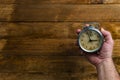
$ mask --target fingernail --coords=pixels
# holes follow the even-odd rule
[[[101,28],[101,31],[104,31],[104,28]]]
[[[89,24],[85,24],[86,27],[87,25],[87,27],[91,25]]]
[[[78,42],[73,43],[76,45],[74,46],[79,46],[78,43]]]
[[[79,28],[78,30],[77,28],[76,33],[79,34],[81,30]]]
[[[77,32],[80,32],[82,30],[78,29],[77,28]]]

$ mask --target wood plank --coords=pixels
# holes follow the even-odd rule
[[[54,73],[58,74],[61,73],[86,73],[83,71],[87,70],[89,72],[95,72],[94,69],[83,57],[79,56],[27,56],[11,55],[3,55],[3,58],[0,59],[1,63],[0,61],[0,71],[5,73],[7,72],[11,73],[9,72],[14,72],[14,73],[18,72],[31,73],[39,73],[43,74]],[[89,67],[88,69],[86,68]],[[82,59],[82,63],[81,61]],[[82,70],[83,69],[85,70]]]
[[[6,40],[7,42],[3,44],[2,42],[1,45],[3,46],[0,50],[1,50],[0,53],[8,55],[16,54],[17,55],[34,55],[49,56],[69,56],[67,55],[76,56],[80,56],[80,52],[78,46],[75,46],[76,39],[31,39],[24,38],[20,39],[16,39]],[[118,56],[120,55],[119,51],[120,45],[119,47],[120,43],[120,38],[119,40],[115,40],[115,42],[114,53],[113,51],[114,55]]]
[[[3,46],[1,49],[1,53],[6,54],[14,54],[27,55],[31,55],[29,54],[34,55],[38,55],[36,54],[41,55],[60,55],[58,56],[63,55],[81,55],[79,54],[74,54],[74,50],[77,52],[78,51],[79,51],[77,47],[76,49],[75,43],[74,45],[75,40],[65,39],[33,39],[23,38],[25,39],[21,38],[23,39],[14,39],[6,40],[6,43],[4,40],[4,45],[1,41],[1,45]],[[73,50],[70,51],[70,49],[73,49]],[[73,46],[70,46],[71,45]]]
[[[35,0],[37,1],[29,0],[30,1],[24,0],[0,0],[0,3],[3,4],[14,4],[12,3],[17,4],[42,4],[46,3],[44,4],[49,3],[49,4],[53,3],[51,4],[55,3],[53,4],[58,3],[56,4],[61,3],[59,4],[64,3],[70,4],[73,3],[71,4],[77,3],[78,4],[82,4],[89,3],[87,4],[92,3],[99,3],[102,1],[100,0],[73,0],[75,1],[71,0],[60,0],[62,1],[54,0]]]
[[[8,14],[11,9],[12,8],[8,7],[12,5],[1,5],[0,8],[1,10],[1,6],[3,8],[2,12],[4,10],[4,6],[6,7],[6,11],[5,9],[4,14],[2,13],[0,13],[0,21],[23,21],[21,22],[26,21],[43,21],[41,22],[46,21],[120,21],[120,8],[119,4],[113,5],[66,5],[62,4],[64,5],[60,5],[58,4],[54,5],[50,4],[52,5],[15,5],[14,8],[14,13],[13,11],[12,15]],[[2,16],[5,14],[12,17],[9,20],[7,16]],[[89,12],[89,16],[88,14]]]
[[[37,1],[29,0],[30,1],[24,0],[0,0],[0,4],[105,4],[103,3],[107,4],[105,3],[110,4],[114,4],[112,3],[116,4],[114,3],[120,3],[120,1],[118,0],[73,0],[75,1],[71,0],[59,0],[61,1],[57,0],[35,0]]]
[[[73,78],[83,78],[83,76],[89,76],[89,77],[91,76],[89,75],[94,76],[94,74],[92,75],[91,73],[95,73],[95,69],[85,60],[81,57],[79,56],[75,57],[77,56],[15,56],[11,55],[13,56],[4,55],[4,58],[2,59],[0,59],[0,69],[2,73],[6,73],[10,74],[15,73],[15,74],[19,73],[23,73],[21,75],[26,73],[34,75],[39,75],[43,77],[47,76],[46,75],[51,77],[55,78],[55,79],[59,77],[59,75],[61,75],[60,80],[65,77],[70,76]],[[1,77],[4,76],[3,74]],[[82,62],[80,61],[83,60]],[[29,77],[31,76],[26,76]],[[25,75],[24,77],[26,77]]]
[[[1,61],[0,64],[0,68],[1,72],[6,73],[26,73],[39,74],[37,73],[42,74],[48,74],[49,76],[49,72],[51,74],[56,74],[54,73],[59,74],[64,73],[75,74],[77,73],[82,74],[82,73],[86,75],[88,74],[95,73],[96,73],[96,71],[94,67],[85,59],[83,58],[85,57],[77,56],[25,56],[9,55],[3,55],[5,56],[1,59],[0,60]],[[119,62],[120,57],[115,57],[113,58],[116,65],[118,69],[119,70],[120,70],[119,66],[120,62],[120,60]]]
[[[82,74],[77,73],[73,75],[74,74],[66,74],[62,73],[64,74],[61,74],[57,75],[59,74],[47,75],[34,74],[22,73],[0,73],[0,79],[3,80],[22,80],[20,79],[25,80],[86,80],[91,79],[92,80],[96,80],[96,74],[94,73],[90,75],[86,75],[83,77],[81,77]]]
[[[70,23],[68,22],[64,23],[66,22],[60,23],[62,22],[58,23],[52,23],[48,22],[44,23],[43,22],[39,23],[23,23],[25,22],[21,23],[7,23],[1,22],[0,25],[0,38],[9,39],[21,38],[22,37],[27,38],[25,37],[30,38],[34,38],[49,39],[47,38],[52,39],[76,39],[77,37],[76,33],[76,29],[80,28],[81,30],[82,28],[84,24],[84,23],[74,22],[70,22]],[[114,39],[120,39],[120,26],[119,28],[120,23],[118,22],[100,22],[101,25],[100,26],[111,32],[112,35]]]
[[[49,80],[47,79],[52,80],[53,80],[53,77],[48,75],[32,74],[24,73],[0,73],[0,80]]]
[[[84,75],[79,75],[79,77],[83,77],[85,75],[91,75],[92,73],[96,73],[95,67],[92,66],[84,57],[78,56],[26,56],[10,55],[4,55],[2,59],[0,59],[0,71],[3,73],[21,73],[38,74],[43,75],[48,74],[46,75],[51,75],[58,74],[56,75],[65,74],[69,74],[74,75],[78,73]],[[119,68],[120,60],[119,62],[120,57],[116,56],[118,57],[114,57],[113,59],[118,70],[120,73],[120,66]]]
[[[14,10],[14,5],[1,5],[0,3],[0,21],[3,20],[11,20],[11,16]]]
[[[12,4],[17,0],[0,0],[0,4]]]
[[[120,3],[120,0],[103,0],[103,3],[111,4],[114,3],[112,4],[118,3],[116,4]]]

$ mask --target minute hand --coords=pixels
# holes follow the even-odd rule
[[[90,37],[90,34],[87,32],[89,39],[90,43],[92,41]]]

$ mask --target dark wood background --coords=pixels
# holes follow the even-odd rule
[[[82,56],[81,56],[78,48],[74,44],[77,38],[75,31],[77,28],[81,28],[83,23],[86,22],[99,22],[103,28],[104,28],[110,31],[112,35],[115,42],[113,54],[113,58],[118,71],[120,72],[120,50],[119,52],[120,46],[120,0],[0,0],[0,80],[96,80],[97,76],[95,68]]]

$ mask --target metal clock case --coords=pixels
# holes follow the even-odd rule
[[[101,32],[96,28],[92,26],[87,26],[89,27],[84,27],[83,29],[79,34],[78,38],[78,42],[79,46],[81,49],[82,50],[85,52],[90,53],[94,53],[100,50],[103,44],[104,40],[104,38]]]

